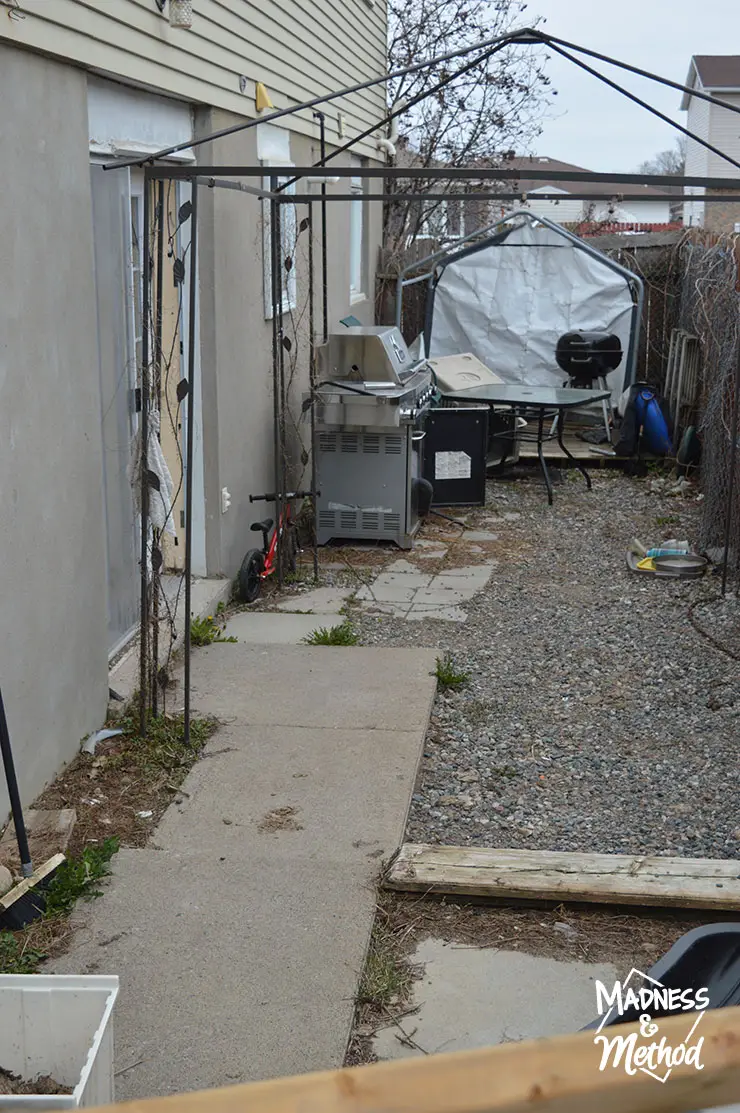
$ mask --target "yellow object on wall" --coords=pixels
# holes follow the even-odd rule
[[[255,101],[256,109],[258,113],[268,108],[273,109],[275,107],[271,100],[270,96],[267,89],[263,83],[257,81],[255,91]]]

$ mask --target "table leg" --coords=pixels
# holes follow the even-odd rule
[[[563,440],[565,416],[565,411],[561,409],[558,413],[557,424],[558,444],[567,457],[572,461],[584,477],[589,491],[592,487],[592,482],[589,474],[580,461],[570,453]]]
[[[542,472],[544,477],[548,495],[548,501],[549,505],[553,505],[553,490],[543,450],[543,437],[545,414],[544,408],[539,408],[537,442],[538,456]]]
[[[511,443],[504,433],[503,440],[503,452],[501,458],[496,465],[492,465],[490,470],[495,473],[503,470],[510,453],[510,449],[513,448],[513,439]],[[514,436],[516,433],[516,411],[512,407],[512,412],[514,428]],[[489,421],[492,422],[495,411],[492,405],[489,408]]]

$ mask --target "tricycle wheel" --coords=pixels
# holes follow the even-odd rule
[[[241,602],[252,603],[259,597],[261,586],[261,578],[264,567],[264,555],[259,549],[253,549],[248,551],[244,558],[237,577],[238,595]]]

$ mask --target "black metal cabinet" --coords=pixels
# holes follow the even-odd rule
[[[469,506],[485,504],[486,467],[488,446],[488,406],[472,406],[443,406],[429,410],[425,422],[425,436],[423,442],[423,477],[433,485],[432,506]]]

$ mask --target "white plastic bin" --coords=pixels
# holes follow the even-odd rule
[[[113,1028],[112,1014],[119,988],[118,976],[48,975],[6,975],[0,975],[0,1067],[28,1080],[48,1074],[59,1084],[75,1088],[69,1095],[0,1095],[0,1110],[31,1109],[68,1109],[112,1103],[114,1099]]]

